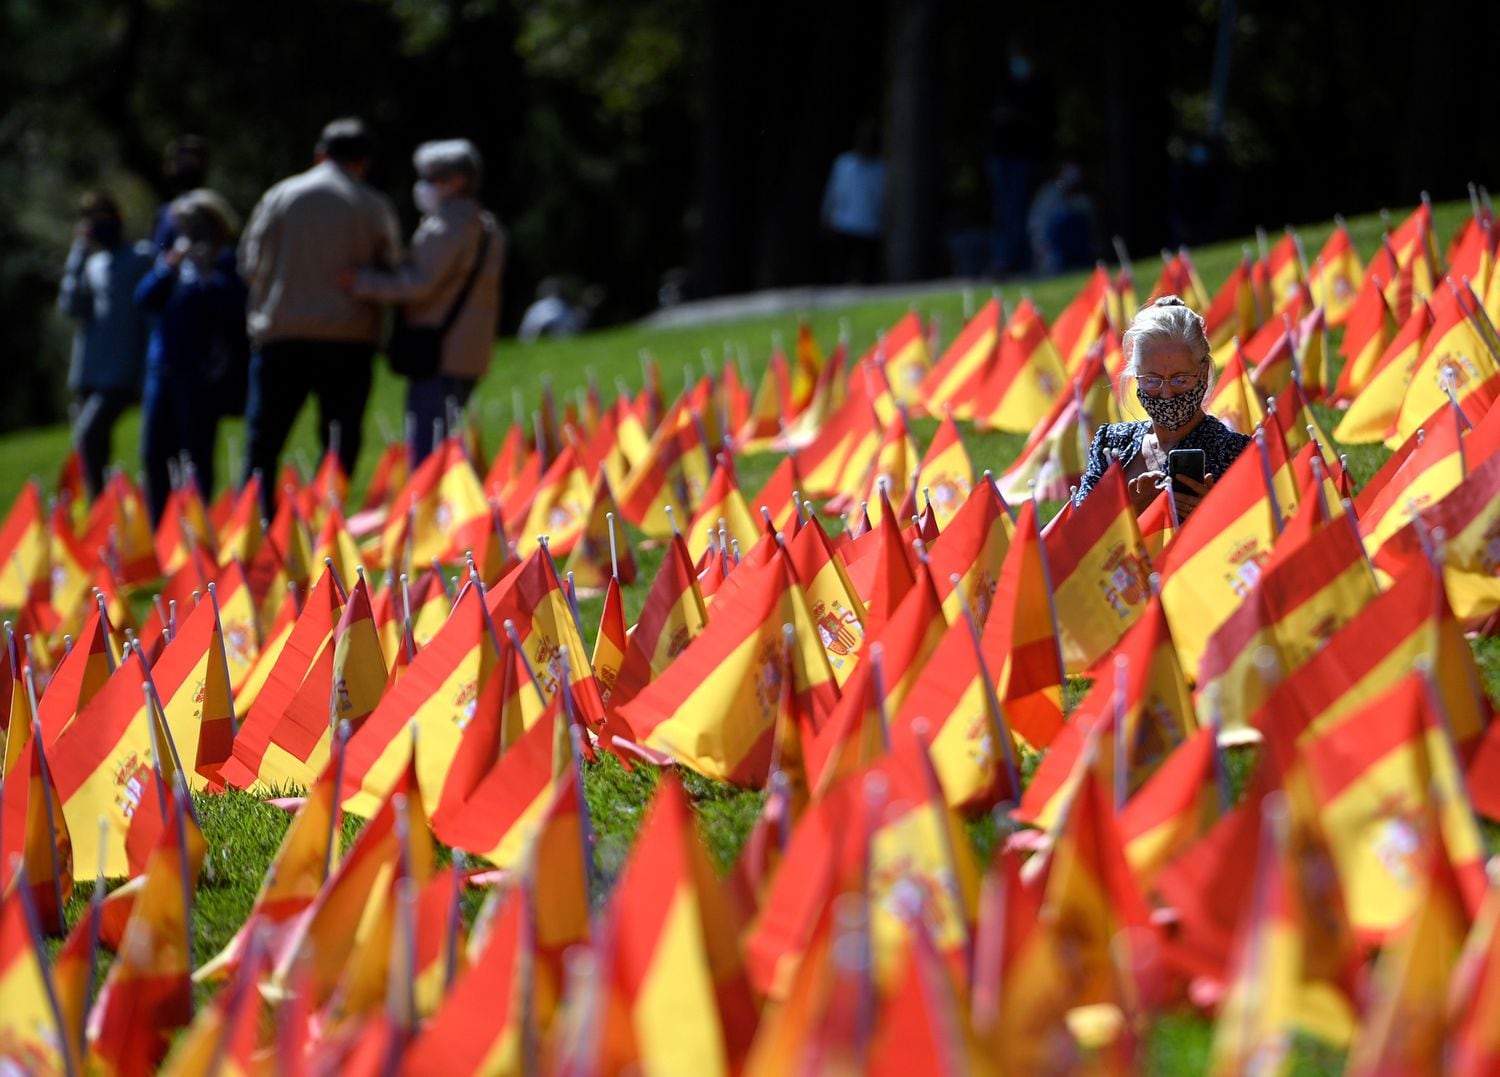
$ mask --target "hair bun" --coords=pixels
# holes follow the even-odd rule
[[[1187,303],[1175,294],[1158,297],[1151,305],[1154,307],[1187,307]]]

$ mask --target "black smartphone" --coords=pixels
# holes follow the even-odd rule
[[[1184,477],[1194,480],[1201,487],[1205,480],[1205,454],[1203,449],[1174,449],[1168,452],[1168,475],[1172,480],[1174,494],[1185,494],[1197,497],[1198,492],[1180,483],[1178,479]]]

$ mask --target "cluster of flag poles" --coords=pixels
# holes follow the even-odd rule
[[[1500,890],[1490,884],[1479,817],[1500,820],[1500,740],[1466,634],[1487,636],[1500,609],[1500,277],[1493,212],[1476,189],[1472,214],[1443,254],[1425,200],[1362,262],[1341,221],[1311,262],[1295,232],[1258,244],[1211,294],[1185,250],[1168,254],[1150,296],[1176,293],[1205,314],[1219,380],[1205,407],[1254,441],[1185,520],[1165,495],[1137,518],[1116,464],[1081,502],[1070,501],[1096,428],[1131,416],[1119,338],[1139,300],[1129,265],[1098,269],[1050,323],[1031,299],[976,309],[947,346],[912,312],[857,356],[846,334],[826,356],[805,325],[754,383],[735,355],[691,369],[674,400],[648,356],[643,388],[521,405],[493,457],[458,413],[420,466],[389,444],[358,504],[332,451],[309,478],[294,465],[205,504],[185,471],[154,531],[137,486],[120,471],[90,506],[70,458],[51,503],[29,482],[0,526],[0,605],[14,610],[0,658],[0,1058],[40,1072],[564,1072],[1013,1071],[1130,1068],[1154,1016],[1181,1007],[1212,1016],[1216,1071],[1283,1066],[1299,1033],[1347,1050],[1354,1072],[1499,1066]],[[195,959],[194,907],[208,852],[196,811],[227,786],[251,791],[293,814],[246,920],[219,954]],[[662,773],[628,862],[608,889],[597,875],[585,778],[607,757]],[[676,767],[766,794],[729,874],[713,870]],[[975,473],[964,429],[1026,435],[1005,471]],[[663,552],[634,625],[622,600],[644,542]],[[1360,485],[1335,444],[1389,446],[1387,463]],[[764,451],[781,455],[759,491],[741,489],[737,465]],[[76,869],[97,874],[89,909],[67,922]],[[981,859],[964,823],[987,816],[997,838]],[[603,594],[600,624],[582,623],[579,594]],[[274,518],[260,518],[264,482],[279,490]],[[476,888],[484,907],[471,925],[460,904]],[[917,418],[936,420],[924,452],[912,432]],[[194,983],[222,985],[195,1009]],[[344,814],[365,822],[345,848]],[[1335,409],[1332,439],[1312,405]]]

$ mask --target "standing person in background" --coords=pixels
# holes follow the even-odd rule
[[[878,280],[883,232],[886,171],[880,152],[877,128],[873,121],[866,120],[858,127],[852,149],[838,155],[831,168],[822,204],[821,221],[829,236],[835,277],[841,283],[866,284]]]
[[[505,238],[495,218],[476,200],[482,165],[478,150],[465,138],[422,143],[412,157],[418,178],[413,190],[413,200],[423,217],[412,239],[409,257],[393,269],[369,265],[343,275],[342,280],[356,299],[401,305],[403,325],[442,330],[440,358],[435,371],[410,377],[405,410],[413,421],[410,450],[413,467],[433,450],[435,422],[444,419],[449,406],[462,407],[489,366],[497,332]]]
[[[158,209],[152,232],[152,241],[158,251],[164,252],[172,248],[179,236],[172,222],[170,210],[173,202],[182,195],[205,186],[208,162],[207,142],[197,135],[185,134],[171,140],[164,149],[162,176],[170,198]]]
[[[61,283],[57,307],[77,324],[67,384],[77,398],[72,440],[81,460],[85,484],[91,500],[99,495],[104,485],[104,471],[110,457],[113,428],[123,410],[139,397],[148,324],[134,302],[135,288],[152,266],[149,244],[132,245],[125,240],[119,205],[105,192],[92,192],[82,198],[80,217]]]
[[[157,316],[148,347],[142,423],[142,451],[146,472],[146,492],[153,525],[159,522],[171,490],[170,462],[187,456],[205,503],[212,497],[214,474],[213,456],[222,397],[239,389],[226,381],[245,372],[239,358],[246,347],[243,312],[247,292],[237,273],[232,240],[236,222],[233,211],[218,193],[202,188],[177,198],[168,209],[177,238],[170,250],[163,252],[137,289],[136,304]]]
[[[364,414],[371,386],[373,357],[381,329],[381,307],[340,287],[339,278],[351,265],[391,267],[400,259],[400,245],[395,211],[389,200],[365,182],[374,146],[364,122],[350,117],[328,123],[316,145],[314,167],[275,184],[255,207],[240,246],[240,269],[249,289],[248,326],[253,346],[247,416],[246,481],[257,468],[263,475],[263,510],[269,517],[274,512],[275,482],[281,449],[307,396],[317,396],[324,451],[328,450],[333,423],[341,430],[338,451],[345,472],[352,476],[360,449]]]

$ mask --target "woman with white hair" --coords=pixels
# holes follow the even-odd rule
[[[348,286],[356,298],[400,305],[397,327],[387,351],[394,369],[409,378],[406,408],[413,424],[410,431],[413,464],[433,450],[435,425],[445,420],[449,406],[462,407],[489,366],[497,329],[505,237],[494,217],[476,200],[482,165],[478,150],[466,139],[423,142],[412,156],[418,179],[413,188],[413,201],[423,215],[406,261],[390,270],[368,266],[351,275]]]
[[[1141,514],[1169,484],[1170,454],[1177,450],[1201,450],[1202,479],[1178,472],[1172,489],[1178,519],[1186,519],[1216,479],[1228,468],[1251,441],[1201,409],[1215,376],[1203,318],[1176,296],[1164,296],[1139,311],[1123,338],[1125,370],[1120,383],[1134,380],[1136,397],[1149,418],[1141,421],[1107,424],[1098,430],[1090,446],[1087,467],[1073,501],[1080,505],[1114,459],[1120,460],[1135,513]]]

